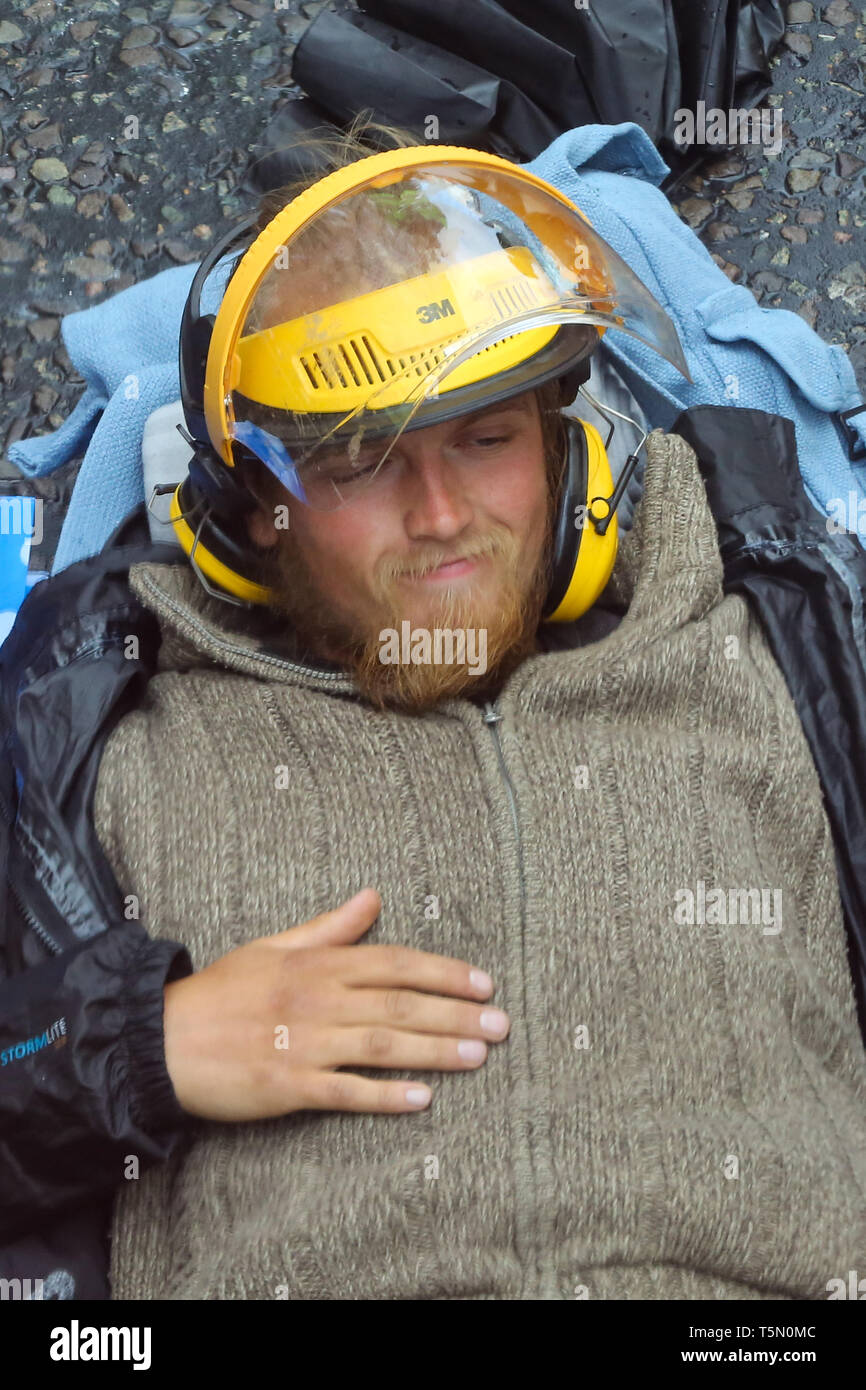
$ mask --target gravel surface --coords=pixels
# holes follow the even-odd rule
[[[790,309],[800,314],[824,340],[841,344],[848,353],[866,399],[866,11],[841,0],[820,7],[798,0],[785,9],[788,25],[783,49],[773,63],[773,90],[760,106],[781,108],[783,140],[778,154],[751,144],[714,157],[675,194],[675,206],[734,282],[748,285],[764,307]]]
[[[0,89],[3,141],[0,157],[0,312],[3,328],[0,374],[4,385],[0,440],[3,457],[13,440],[55,430],[75,405],[83,386],[61,345],[60,319],[168,266],[200,260],[212,241],[251,205],[241,185],[250,155],[278,104],[301,91],[290,82],[293,46],[324,2],[236,0],[210,7],[199,0],[163,0],[129,8],[106,0],[37,0],[0,18]],[[733,281],[748,284],[765,306],[795,309],[826,339],[844,345],[866,393],[866,12],[842,0],[818,8],[799,0],[789,7],[785,49],[774,62],[774,93],[762,104],[782,107],[784,140],[778,157],[759,146],[709,156],[705,171],[676,192],[676,206]],[[7,461],[0,472],[18,474]]]
[[[238,189],[254,146],[280,101],[301,91],[291,83],[289,68],[295,43],[325,2],[290,0],[285,8],[249,0],[209,6],[197,0],[159,0],[146,6],[123,6],[103,0],[66,3],[38,0],[0,22],[0,98],[3,102],[0,195],[4,213],[0,227],[0,313],[3,325],[2,374],[4,403],[0,434],[4,454],[13,440],[54,430],[67,416],[81,393],[81,380],[71,366],[60,337],[60,318],[171,266],[200,260],[215,238],[250,207],[251,198]]]

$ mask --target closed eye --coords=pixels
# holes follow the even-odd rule
[[[357,468],[348,472],[344,471],[339,473],[331,471],[334,465],[324,467],[322,471],[329,481],[337,486],[344,485],[367,478],[373,474],[379,465],[379,461],[375,460],[366,466]],[[515,436],[513,431],[504,435],[494,436],[480,436],[467,440],[466,444],[470,446],[478,446],[487,449],[511,442]]]
[[[375,471],[378,463],[374,462],[362,468],[340,474],[328,474],[328,480],[334,483],[345,485],[354,481],[368,477]]]
[[[509,442],[514,436],[510,434],[502,436],[492,436],[478,437],[470,442],[476,444],[487,446]]]

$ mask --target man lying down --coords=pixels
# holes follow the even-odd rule
[[[94,806],[95,827],[124,893],[136,895],[148,933],[185,944],[196,969],[165,987],[165,1069],[191,1130],[176,1158],[119,1187],[113,1209],[110,1278],[117,1299],[813,1299],[863,1255],[866,1061],[857,1023],[830,832],[816,772],[787,685],[744,598],[724,595],[716,530],[693,450],[676,434],[647,437],[644,489],[631,531],[617,535],[618,498],[601,435],[569,408],[606,330],[631,331],[685,371],[675,328],[646,289],[557,190],[493,155],[396,141],[376,154],[352,132],[318,182],[269,194],[232,274],[197,375],[187,358],[184,407],[197,458],[172,507],[187,562],[133,566],[129,584],[161,626],[159,671],[105,745]]]

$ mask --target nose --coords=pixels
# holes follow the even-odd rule
[[[473,521],[474,509],[466,494],[459,468],[439,449],[418,453],[410,459],[405,478],[406,499],[404,524],[408,535],[413,539],[433,538],[440,541],[450,540],[461,533]]]

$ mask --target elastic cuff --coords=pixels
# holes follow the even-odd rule
[[[129,1107],[132,1118],[149,1135],[188,1126],[194,1119],[179,1105],[166,1064],[164,1032],[164,989],[166,984],[194,972],[187,948],[175,942],[149,939],[129,963],[125,996],[127,1026],[125,1032],[128,1061]]]

